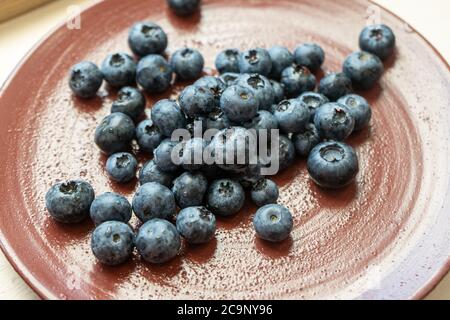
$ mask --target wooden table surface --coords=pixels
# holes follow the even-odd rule
[[[0,85],[6,80],[9,74],[21,59],[30,49],[34,45],[54,27],[64,21],[73,14],[73,10],[78,8],[82,9],[94,1],[90,0],[60,0],[48,4],[11,20],[0,24]],[[375,0],[375,2],[391,10],[406,21],[421,33],[434,45],[447,61],[450,61],[450,1],[446,0]],[[0,299],[38,299],[37,295],[33,292],[13,269],[2,253],[0,251]],[[450,273],[440,283],[428,296],[427,299],[450,299]]]

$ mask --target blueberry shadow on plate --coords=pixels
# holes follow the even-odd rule
[[[280,242],[275,243],[264,240],[259,238],[255,236],[254,244],[258,252],[271,259],[275,259],[282,258],[288,255],[293,245],[293,241],[291,237],[288,238]]]

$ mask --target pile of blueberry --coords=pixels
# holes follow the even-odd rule
[[[112,103],[111,114],[102,119],[95,132],[95,142],[101,151],[109,155],[105,169],[113,181],[124,183],[135,178],[139,162],[129,149],[134,139],[140,150],[153,155],[153,159],[144,164],[138,175],[140,185],[131,203],[119,194],[108,192],[96,197],[89,183],[79,180],[56,183],[46,194],[46,205],[53,219],[65,223],[78,223],[89,215],[97,227],[92,236],[92,251],[100,262],[110,265],[120,264],[130,258],[135,246],[143,259],[152,263],[163,263],[178,255],[182,237],[190,244],[203,244],[215,236],[216,216],[229,216],[238,213],[243,206],[247,188],[253,202],[259,207],[253,219],[256,234],[267,241],[278,242],[287,238],[293,226],[292,215],[288,209],[276,203],[280,192],[275,182],[260,174],[260,169],[268,163],[191,163],[192,152],[195,148],[227,151],[227,147],[239,144],[238,140],[250,130],[278,129],[280,134],[268,141],[279,145],[279,170],[285,170],[293,163],[296,155],[307,158],[307,169],[313,181],[324,188],[339,188],[350,184],[358,172],[358,158],[353,148],[343,142],[352,132],[366,127],[371,117],[371,108],[365,98],[352,93],[354,88],[369,89],[376,83],[383,71],[382,61],[392,53],[396,40],[390,28],[381,24],[365,27],[360,36],[360,51],[350,54],[344,62],[342,72],[330,73],[323,77],[318,85],[314,73],[321,68],[325,55],[320,45],[307,43],[298,46],[292,54],[286,47],[276,46],[269,49],[256,48],[241,52],[237,49],[228,49],[219,53],[215,63],[219,76],[202,76],[204,62],[201,52],[191,48],[183,48],[174,52],[168,62],[163,55],[168,45],[167,35],[159,25],[149,22],[139,22],[130,29],[128,41],[134,56],[124,53],[115,53],[106,57],[100,68],[90,62],[82,62],[72,67],[69,84],[74,94],[82,98],[94,97],[104,80],[111,86],[119,89],[117,99]],[[151,109],[151,118],[143,119],[146,100],[141,89],[150,94],[166,91],[174,83],[174,74],[178,80],[197,80],[183,89],[177,100],[161,99]],[[192,134],[197,130],[217,129],[217,133],[209,138],[193,137],[185,141],[171,140],[172,132],[183,128]],[[136,235],[128,223],[133,212],[142,223]],[[177,146],[180,151],[180,163],[175,163],[170,155]],[[199,1],[189,1],[195,5],[179,14],[189,14]],[[170,1],[175,8],[179,1]]]

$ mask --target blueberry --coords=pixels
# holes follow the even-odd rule
[[[323,63],[325,58],[325,54],[323,49],[319,45],[312,43],[306,43],[298,46],[294,51],[294,60],[296,64],[307,67],[310,71],[315,72],[320,68]]]
[[[285,207],[281,205],[275,204],[268,204],[258,209],[254,217],[253,222],[256,233],[260,238],[272,242],[279,242],[289,237],[291,231],[293,227],[293,221],[292,216],[289,210]]]
[[[378,57],[370,53],[366,52],[354,52],[345,59],[343,66],[343,70],[346,75],[350,78],[353,84],[363,89],[368,89],[374,86],[381,76],[384,70],[382,62]]]
[[[278,122],[275,116],[271,113],[265,110],[262,110],[258,111],[255,117],[249,121],[246,122],[242,125],[247,129],[254,129],[258,135],[259,138],[260,130],[266,130],[268,139],[270,137],[271,131],[272,130],[278,129]]]
[[[83,61],[73,66],[70,71],[69,81],[69,85],[74,94],[79,97],[84,98],[90,98],[94,97],[101,86],[103,81],[103,75],[99,69],[93,62]]]
[[[274,102],[274,90],[269,80],[264,76],[257,74],[242,74],[236,81],[236,85],[237,85],[249,88],[253,93],[256,98],[259,102],[259,110],[269,110]]]
[[[317,109],[318,108],[325,103],[329,102],[328,98],[324,95],[319,93],[313,92],[306,92],[302,94],[301,94],[298,99],[305,105],[307,106],[310,112],[310,119],[311,123],[314,119],[314,116]]]
[[[333,140],[337,140],[341,141],[347,138],[352,132],[354,128],[355,124],[355,120],[348,108],[340,103],[331,102],[323,105],[317,109],[315,114],[314,123],[320,134],[323,138]]]
[[[240,72],[239,65],[239,61],[240,51],[237,49],[226,49],[218,54],[215,60],[215,65],[218,72],[222,74],[225,73],[238,73]]]
[[[292,65],[294,58],[292,54],[286,47],[278,46],[274,46],[268,50],[272,63],[272,68],[270,73],[270,77],[274,79],[280,79],[283,70]]]
[[[203,164],[203,152],[207,145],[206,141],[203,138],[195,137],[184,142],[183,141],[182,149],[182,153],[180,158],[183,169],[190,171],[194,171],[202,169]]]
[[[214,129],[221,130],[227,128],[231,126],[229,119],[225,116],[221,108],[217,108],[211,112],[206,119],[206,129]]]
[[[190,133],[190,137],[192,138],[199,134],[203,134],[207,129],[207,119],[205,115],[197,115],[192,118],[187,118],[187,123],[185,127],[188,131]]]
[[[356,154],[352,147],[342,142],[330,141],[319,143],[311,152],[307,161],[307,169],[312,179],[320,186],[328,188],[339,188],[348,185],[355,177],[358,171],[358,159]]]
[[[219,79],[225,84],[225,87],[229,87],[230,86],[236,84],[236,80],[238,79],[240,75],[239,73],[234,73],[228,72],[220,75]]]
[[[179,104],[182,110],[188,117],[192,118],[199,115],[204,115],[209,113],[214,110],[215,103],[214,96],[212,92],[206,88],[195,85],[191,85],[184,88],[180,95],[179,100]]]
[[[154,160],[150,161],[146,162],[139,172],[139,181],[141,185],[150,182],[156,182],[161,184],[171,189],[174,177],[172,173],[165,172],[159,169]]]
[[[323,78],[322,78],[319,84],[319,92],[327,97],[330,101],[335,101],[341,97],[352,92],[353,92],[351,79],[344,73],[329,73]]]
[[[131,219],[132,213],[132,209],[130,204],[128,200],[123,196],[116,193],[106,192],[99,196],[94,199],[90,207],[90,216],[95,225],[99,225],[104,222],[109,221],[117,221],[127,223]]]
[[[177,15],[182,16],[187,16],[192,14],[197,11],[200,5],[200,0],[167,0],[169,6]]]
[[[152,153],[161,142],[164,139],[158,127],[154,125],[152,119],[146,119],[141,121],[136,128],[136,134],[137,142],[139,146],[140,150],[144,151],[148,153]]]
[[[170,219],[175,213],[176,207],[174,195],[170,189],[157,182],[149,182],[140,186],[133,197],[132,204],[133,210],[138,218],[143,222],[145,222],[151,219],[159,218],[164,219]]]
[[[215,214],[225,216],[229,216],[235,214],[240,211],[244,203],[245,198],[245,194],[243,189],[241,185],[237,182],[233,180],[227,179],[214,180],[209,187],[206,195],[208,208]]]
[[[370,52],[378,57],[383,60],[390,56],[394,50],[396,38],[393,32],[388,26],[381,24],[366,26],[361,32],[359,38],[359,45],[362,51]]]
[[[170,62],[172,68],[179,78],[183,80],[189,80],[196,79],[200,77],[202,73],[204,65],[204,61],[203,57],[200,52],[194,49],[188,48],[184,48],[176,51],[172,56]]]
[[[248,74],[256,73],[264,76],[268,76],[271,71],[272,67],[272,61],[268,51],[264,49],[260,48],[254,48],[241,53],[239,57],[239,69],[240,73],[250,73]]]
[[[113,102],[111,110],[112,113],[119,112],[123,113],[127,115],[135,121],[143,114],[145,107],[146,101],[144,96],[138,89],[131,87],[124,87],[119,90],[117,99]]]
[[[161,171],[172,173],[170,172],[176,172],[180,167],[172,161],[172,151],[179,142],[172,141],[168,138],[161,142],[159,146],[155,149],[154,154],[154,159],[155,163]]]
[[[297,97],[304,92],[308,91],[312,91],[316,86],[316,79],[314,75],[310,71],[308,68],[294,64],[282,71],[281,83],[283,84],[285,94],[288,98],[292,98]]]
[[[355,125],[354,130],[360,130],[367,126],[371,118],[372,113],[369,104],[366,99],[358,95],[354,94],[350,94],[340,98],[337,102],[347,106],[350,113],[355,119]]]
[[[175,226],[166,220],[158,219],[153,219],[148,221],[141,226],[136,237],[136,247],[139,253],[144,260],[151,263],[164,263],[174,258],[178,253],[181,246],[181,240],[178,232]]]
[[[101,263],[112,266],[121,264],[128,260],[131,256],[134,248],[134,234],[130,226],[125,223],[117,221],[108,221],[99,225],[93,232],[91,240],[91,248],[94,255]]]
[[[135,127],[132,119],[128,116],[122,113],[117,112],[109,115],[104,118],[96,129],[95,134],[95,142],[102,151],[109,154],[121,151],[128,149],[131,141],[134,137],[135,133]]]
[[[274,141],[279,144],[278,145],[279,151],[278,157],[279,165],[279,171],[281,171],[287,168],[291,165],[292,165],[295,159],[295,148],[293,143],[290,138],[284,135],[280,135],[278,139]],[[273,157],[271,161],[274,161]]]
[[[309,123],[305,126],[305,130],[296,134],[292,137],[295,148],[297,154],[303,157],[307,157],[312,149],[319,143],[321,142],[321,138],[319,132],[313,123]]]
[[[70,180],[65,182],[60,182],[52,186],[46,194],[45,199],[46,207],[52,218],[59,222],[66,223],[77,223],[85,219],[89,214],[89,209],[95,196],[94,191],[90,184],[81,180]]]
[[[186,124],[186,120],[180,108],[176,102],[172,100],[164,99],[159,101],[152,107],[151,112],[151,118],[153,122],[164,136],[169,137],[172,135],[173,131],[180,128],[184,128]]]
[[[214,215],[206,208],[201,206],[194,206],[183,209],[179,213],[176,222],[176,226],[178,231],[187,241],[192,244],[202,244],[207,242],[211,240],[214,236],[216,228],[216,219]]]
[[[276,203],[279,196],[279,191],[278,187],[275,182],[269,179],[261,179],[252,185],[251,196],[253,202],[259,207],[261,207],[265,205],[270,204]]]
[[[272,101],[276,104],[280,102],[285,99],[284,89],[282,85],[278,82],[273,80],[270,80],[270,82],[272,86],[274,94],[274,101]]]
[[[202,205],[206,191],[208,186],[208,182],[206,178],[202,173],[198,172],[193,173],[189,172],[185,172],[174,180],[173,184],[172,191],[175,197],[176,202],[180,208],[184,208],[194,206],[198,206]]]
[[[206,153],[214,158],[215,163],[219,168],[230,171],[235,171],[243,168],[248,165],[251,159],[250,158],[255,155],[250,152],[252,141],[256,143],[256,136],[248,130],[242,127],[230,127],[220,131],[215,134],[206,149]]]
[[[258,110],[259,105],[259,101],[258,101],[250,88],[237,85],[234,85],[227,88],[222,95],[220,102],[220,106],[226,117],[230,120],[235,123],[242,123],[251,120],[256,114]]]
[[[137,166],[138,164],[136,158],[132,154],[124,152],[116,153],[111,155],[108,159],[106,163],[106,170],[111,179],[118,182],[123,183],[131,181],[136,175]]]
[[[172,79],[172,73],[173,71],[171,66],[162,56],[154,54],[150,54],[140,60],[137,66],[137,74],[136,81],[147,91],[151,93],[160,93],[166,90],[170,87]]]
[[[163,29],[158,25],[154,23],[150,22],[139,22],[134,25],[129,31],[128,42],[131,49],[135,54],[142,57],[151,54],[162,54],[165,50],[167,48],[168,42],[167,36]]]
[[[213,94],[215,101],[215,106],[219,106],[220,98],[223,92],[226,88],[226,86],[224,82],[219,78],[211,76],[205,76],[195,81],[194,85],[208,89]]]
[[[115,53],[107,56],[103,62],[101,66],[101,71],[105,79],[111,87],[121,87],[133,84],[135,80],[136,74],[136,63],[131,56],[125,53]]]
[[[278,104],[273,114],[278,122],[278,128],[285,133],[296,133],[304,130],[305,126],[308,122],[310,117],[310,113],[307,107],[303,104],[297,99],[293,99],[289,100],[284,100]]]

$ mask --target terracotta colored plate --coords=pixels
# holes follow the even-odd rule
[[[385,10],[381,10],[381,20],[395,30],[398,41],[395,57],[386,62],[386,71],[378,87],[363,93],[373,106],[373,120],[369,129],[352,136],[349,141],[358,151],[361,169],[355,184],[338,191],[326,191],[315,186],[307,177],[304,159],[275,179],[282,184],[281,201],[293,211],[295,228],[290,239],[279,245],[270,245],[255,238],[250,222],[255,208],[249,204],[234,218],[220,219],[216,239],[205,246],[184,246],[179,258],[167,265],[154,266],[141,262],[138,257],[118,268],[107,268],[96,262],[89,249],[90,233],[93,227],[90,221],[78,226],[64,226],[56,223],[47,216],[43,199],[46,191],[56,180],[80,177],[92,182],[97,194],[110,190],[123,193],[131,199],[136,183],[120,186],[110,182],[103,169],[105,160],[93,143],[93,131],[100,119],[108,113],[115,92],[104,86],[98,98],[88,101],[73,98],[67,84],[67,70],[76,62],[87,59],[100,63],[107,53],[118,50],[127,51],[127,29],[136,20],[149,19],[161,24],[170,36],[169,53],[184,45],[200,49],[206,57],[206,65],[211,68],[218,50],[228,47],[243,48],[281,44],[293,49],[299,42],[310,41],[319,43],[327,53],[324,71],[339,70],[345,56],[357,48],[357,37],[366,20],[368,3],[364,1],[225,0],[205,1],[200,15],[183,20],[169,13],[163,1],[128,1],[112,0],[99,3],[82,14],[80,30],[58,29],[28,56],[2,90],[0,101],[0,201],[1,205],[0,236],[3,249],[16,269],[41,296],[47,298],[400,298],[420,298],[432,288],[449,268],[450,236],[449,114],[450,88],[449,67],[426,41],[403,22]],[[150,106],[161,97],[174,96],[181,86],[173,91],[150,99]]]

